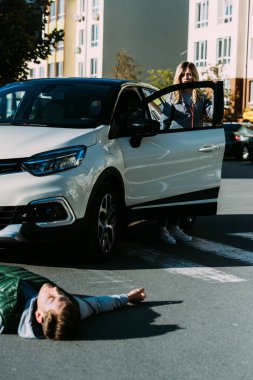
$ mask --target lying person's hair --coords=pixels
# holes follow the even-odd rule
[[[56,314],[54,311],[50,310],[46,313],[45,317],[43,317],[42,326],[43,333],[46,338],[54,340],[71,340],[75,338],[78,332],[80,326],[81,318],[79,307],[77,303],[70,302],[63,308],[60,314]]]

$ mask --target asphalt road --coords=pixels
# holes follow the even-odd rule
[[[68,258],[61,257],[60,247],[38,248],[24,255],[20,249],[10,250],[0,250],[0,263],[18,264],[52,279],[71,292],[78,294],[112,294],[126,292],[134,287],[145,286],[148,296],[145,302],[137,306],[127,306],[123,309],[90,318],[83,322],[78,339],[71,342],[57,342],[22,339],[15,335],[1,335],[0,380],[60,379],[65,380],[122,380],[136,379],[197,380],[253,380],[253,343],[253,307],[253,219],[251,209],[253,205],[252,185],[253,181],[253,164],[231,161],[223,162],[223,179],[218,216],[198,218],[192,230],[193,242],[167,247],[157,242],[156,223],[144,223],[130,228],[116,255],[110,262],[101,264],[87,264],[73,260],[70,249]]]

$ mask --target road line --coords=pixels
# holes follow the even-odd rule
[[[235,247],[216,242],[211,241],[204,239],[193,237],[193,241],[187,244],[191,245],[190,246],[202,251],[210,253],[213,253],[220,256],[234,260],[238,260],[246,264],[253,265],[253,251],[249,251],[245,250]]]
[[[133,255],[155,264],[160,267],[164,270],[174,274],[182,275],[187,276],[200,280],[209,282],[228,283],[242,282],[246,280],[209,267],[204,266],[195,262],[180,258],[170,254],[167,256],[162,252],[156,249],[148,249],[141,246],[133,245],[132,244],[127,246],[130,255]]]
[[[231,233],[227,235],[242,237],[243,238],[245,238],[251,240],[253,240],[253,233],[251,232],[247,232],[243,233]]]

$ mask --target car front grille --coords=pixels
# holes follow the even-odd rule
[[[23,171],[21,164],[21,160],[19,159],[3,159],[1,160],[0,161],[0,175],[6,174],[15,173]]]
[[[30,218],[27,217],[29,213],[30,207],[31,206],[13,206],[15,207],[10,206],[2,207],[0,205],[0,230],[4,229],[7,226],[13,224],[20,224],[26,221]]]

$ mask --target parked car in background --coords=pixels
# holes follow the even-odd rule
[[[225,148],[224,157],[235,157],[235,144],[236,142],[234,132],[237,132],[241,125],[240,123],[232,122],[223,122],[224,131],[225,137]]]
[[[248,108],[247,110],[246,108],[243,114],[243,119],[245,122],[248,121],[252,123],[253,123],[253,111],[252,107],[251,109]]]
[[[225,146],[225,150],[224,157],[233,157],[238,160],[250,160],[250,152],[249,154],[250,149],[249,145],[250,145],[253,139],[253,124],[242,122],[244,123],[227,122],[223,123],[224,128],[226,145]]]
[[[81,244],[77,245],[80,255],[85,256],[92,254],[97,258],[107,258],[114,249],[121,225],[134,220],[157,219],[166,215],[208,215],[216,213],[225,141],[221,122],[223,115],[223,83],[210,81],[185,83],[171,86],[159,91],[150,85],[133,81],[91,78],[47,78],[14,83],[1,87],[0,93],[0,243],[37,242],[64,239],[78,239]],[[214,101],[212,124],[208,127],[202,127],[162,130],[159,125],[166,95],[176,90],[196,87],[212,89]]]
[[[253,137],[249,142],[248,146],[249,150],[249,158],[252,163],[253,163]]]

